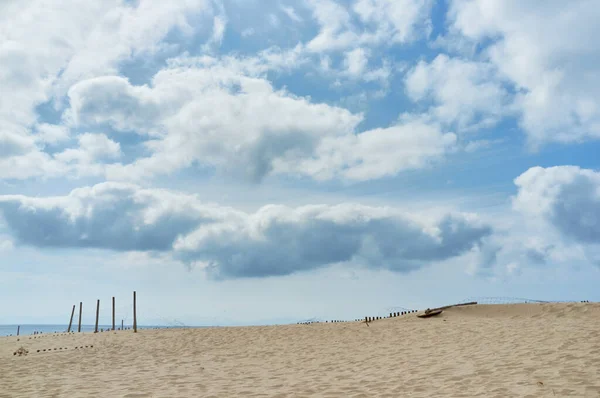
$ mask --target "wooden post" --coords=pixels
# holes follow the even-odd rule
[[[79,311],[78,329],[78,332],[81,332],[82,312],[82,302],[80,302]]]
[[[122,318],[121,329],[122,330],[124,330],[124,321]]]
[[[136,306],[136,293],[134,290],[133,295],[133,323],[134,333],[137,333],[137,325]]]
[[[112,300],[112,329],[114,332],[115,328],[115,298],[113,295]]]
[[[70,320],[68,328],[67,333],[70,333],[71,328],[74,314],[76,305],[73,305],[71,316],[70,315]]]
[[[97,302],[96,317],[95,325],[95,329],[94,333],[96,333],[98,332],[98,328],[99,312],[100,301],[98,298]]]
[[[17,336],[19,336],[20,332],[20,324],[17,329]]]

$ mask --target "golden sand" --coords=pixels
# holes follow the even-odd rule
[[[258,327],[208,328],[204,329],[123,331],[86,334],[27,336],[0,338],[0,397],[69,397],[86,396],[125,397],[470,397],[600,397],[600,303],[562,304],[479,305],[446,309],[440,316],[421,319],[412,314],[365,324],[358,322]],[[28,355],[13,355],[21,346],[28,350]]]

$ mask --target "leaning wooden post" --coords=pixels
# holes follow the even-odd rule
[[[17,329],[17,336],[19,336],[20,330],[20,324]]]
[[[115,298],[113,295],[112,300],[112,329],[114,332],[115,328]]]
[[[134,333],[138,332],[137,331],[137,325],[136,306],[136,293],[134,290],[133,295],[133,323]]]
[[[78,332],[81,332],[82,313],[82,302],[80,302],[79,311],[78,329]]]
[[[70,320],[68,328],[67,333],[70,333],[71,328],[74,314],[76,305],[73,305],[71,316],[70,315]]]
[[[96,333],[98,332],[98,328],[99,312],[100,301],[98,298],[97,302],[96,317],[95,325],[95,329],[94,333]]]

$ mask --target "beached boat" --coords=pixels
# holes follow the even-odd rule
[[[439,315],[440,314],[444,311],[440,309],[435,309],[433,310],[427,309],[424,313],[418,314],[417,317],[424,318],[426,318]]]

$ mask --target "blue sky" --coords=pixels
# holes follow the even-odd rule
[[[599,300],[600,264],[600,99],[598,3],[592,1],[408,0],[181,0],[159,5],[155,2],[115,0],[86,4],[40,0],[28,2],[7,1],[0,8],[0,180],[0,323],[63,322],[72,305],[82,300],[90,310],[97,298],[107,305],[114,294],[126,317],[132,289],[138,290],[143,323],[242,324],[349,318],[389,313],[396,307],[419,308],[480,296],[510,296],[549,300]],[[86,310],[83,321],[92,322],[94,313]]]

